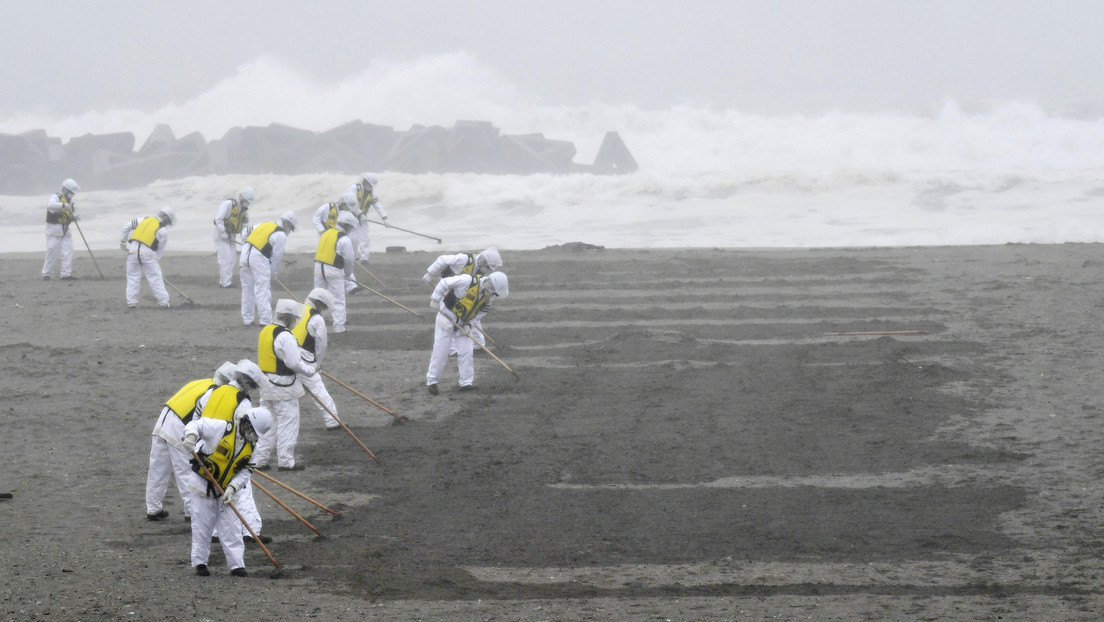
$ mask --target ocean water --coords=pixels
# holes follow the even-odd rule
[[[139,145],[158,123],[168,123],[179,136],[199,130],[211,141],[233,126],[280,123],[322,131],[356,118],[405,130],[414,124],[447,126],[464,119],[490,121],[506,133],[536,132],[577,145],[576,162],[591,163],[606,131],[617,130],[641,167],[639,172],[625,176],[565,175],[504,176],[463,174],[415,175],[379,171],[378,194],[395,225],[442,239],[442,243],[410,233],[372,228],[373,249],[402,245],[410,250],[533,249],[575,241],[622,248],[722,247],[832,247],[1087,242],[1104,241],[1104,119],[1066,118],[1030,102],[993,102],[966,108],[951,100],[933,103],[930,113],[822,113],[778,116],[745,114],[736,106],[689,104],[665,110],[645,110],[632,105],[541,106],[463,53],[396,65],[375,65],[339,83],[318,85],[270,60],[260,59],[197,98],[151,110],[92,111],[74,117],[54,118],[24,114],[0,117],[0,132],[15,133],[38,127],[64,139],[88,133],[133,131]],[[297,212],[304,227],[288,239],[291,251],[310,250],[318,239],[308,222],[317,205],[336,200],[355,179],[337,175],[266,175],[193,177],[122,191],[88,191],[76,196],[82,231],[92,249],[114,249],[124,222],[170,204],[181,220],[170,232],[170,250],[211,250],[211,220],[218,202],[248,184],[256,190],[252,221],[271,220],[287,209]],[[6,252],[42,250],[45,196],[0,196],[0,247]]]

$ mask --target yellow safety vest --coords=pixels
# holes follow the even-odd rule
[[[227,199],[233,202],[228,216],[224,220],[224,227],[226,232],[232,236],[240,233],[244,224],[248,221],[247,208],[242,208],[235,199]]]
[[[272,248],[271,243],[268,241],[273,233],[280,228],[277,222],[266,222],[255,227],[247,238],[247,243],[258,249],[266,258],[271,258]]]
[[[370,188],[365,188],[365,184],[357,184],[357,197],[360,210],[362,214],[367,215],[370,207],[377,202],[373,192]]]
[[[311,318],[318,314],[318,311],[313,308],[309,305],[305,305],[306,311],[303,316],[291,330],[297,341],[300,346],[313,354],[315,351],[315,338],[307,331],[307,325]]]
[[[336,225],[339,212],[339,205],[336,203],[329,203],[329,209],[327,214],[327,218],[325,222],[327,229],[334,228]]]
[[[337,251],[337,244],[340,238],[346,234],[337,228],[331,228],[324,231],[320,238],[314,259],[325,264],[330,265],[339,269],[344,269],[344,258]]]
[[[190,381],[164,404],[186,424],[192,419],[198,399],[216,384],[209,378]]]
[[[472,277],[472,284],[463,298],[456,300],[451,291],[446,297],[445,304],[451,311],[457,315],[458,321],[461,324],[469,322],[490,302],[491,296],[480,297],[480,279],[476,277]]]
[[[239,427],[234,421],[227,421],[224,434],[215,448],[204,460],[204,464],[218,483],[223,490],[238,471],[249,463],[254,446],[239,434]],[[196,470],[202,474],[202,470]]]
[[[202,411],[201,416],[232,422],[234,413],[241,402],[248,398],[248,394],[235,386],[223,385],[213,389]]]
[[[128,241],[137,241],[155,251],[158,250],[159,243],[156,237],[156,233],[162,226],[161,220],[156,217],[146,217],[140,221],[138,225],[132,231]]]
[[[281,333],[289,330],[276,324],[269,324],[260,331],[258,342],[258,365],[263,372],[277,374],[283,376],[295,374],[276,354],[274,347],[275,338]]]
[[[59,224],[66,226],[75,221],[73,211],[75,206],[72,202],[62,194],[57,195],[62,205],[61,213],[51,211],[47,208],[46,222],[49,224]]]

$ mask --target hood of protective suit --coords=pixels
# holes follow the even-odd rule
[[[496,271],[502,267],[502,260],[498,251],[493,248],[489,248],[476,255],[476,262],[477,266],[481,263],[485,265],[492,271]]]
[[[217,385],[224,385],[235,380],[237,371],[237,367],[234,363],[228,362],[224,362],[216,371],[213,377],[213,379]]]
[[[285,328],[290,328],[296,322],[304,316],[305,308],[303,304],[291,299],[278,299],[274,313],[277,317],[273,320],[279,324],[283,325],[284,323],[278,316],[291,315],[294,317],[294,321],[290,322]]]
[[[509,296],[508,281],[506,274],[499,272],[495,272],[487,276],[481,278],[481,284],[490,283],[496,295],[501,298]]]
[[[273,418],[269,409],[262,407],[256,407],[241,415],[235,423],[236,425],[240,426],[242,420],[248,419],[258,437],[264,436],[271,426]]]

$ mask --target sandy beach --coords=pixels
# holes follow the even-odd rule
[[[139,309],[125,309],[123,252],[97,252],[100,275],[77,241],[74,281],[40,280],[42,253],[2,254],[0,425],[7,449],[0,475],[0,525],[1,620],[512,620],[923,620],[1098,620],[1104,608],[1100,485],[1103,282],[1104,248],[1097,244],[774,250],[502,250],[511,293],[484,322],[497,354],[519,379],[483,352],[476,355],[476,392],[459,393],[452,362],[436,397],[423,386],[432,338],[429,290],[420,277],[436,252],[376,253],[360,281],[413,311],[365,291],[350,298],[349,331],[333,337],[325,371],[405,418],[401,421],[328,380],[342,418],[380,461],[377,465],[347,434],[325,431],[316,407],[305,398],[298,456],[306,470],[273,475],[341,513],[335,517],[275,487],[268,488],[325,534],[316,535],[262,494],[257,496],[278,569],[253,544],[246,547],[249,578],[231,578],[216,545],[209,577],[195,577],[189,562],[190,530],[171,486],[165,522],[146,521],[143,502],[151,429],[163,403],[185,382],[211,373],[222,361],[256,357],[257,327],[241,326],[238,288],[219,289],[214,253],[166,253],[163,273],[192,303],[171,290],[174,308],[160,311],[145,286]],[[279,276],[300,299],[311,288],[311,254],[294,253]]]

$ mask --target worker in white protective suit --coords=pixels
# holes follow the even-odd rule
[[[354,293],[359,290],[353,271],[355,253],[349,233],[357,227],[357,218],[349,212],[342,212],[337,217],[336,226],[324,232],[320,238],[314,260],[314,287],[326,289],[333,295],[332,320],[334,333],[344,333],[346,324],[346,293]]]
[[[143,219],[134,219],[125,225],[122,232],[120,247],[128,252],[126,263],[127,282],[126,289],[126,303],[129,308],[137,307],[141,282],[144,275],[161,308],[170,307],[169,296],[164,284],[161,268],[159,262],[167,246],[167,227],[175,224],[177,219],[171,207],[165,206],[160,209],[156,217],[147,217]]]
[[[238,491],[244,487],[251,477],[253,448],[259,437],[268,431],[272,422],[272,414],[266,408],[254,408],[228,422],[208,417],[196,418],[186,425],[183,446],[190,454],[195,453],[200,458],[189,478],[188,485],[192,495],[192,530],[191,562],[197,575],[208,576],[210,572],[207,566],[212,535],[217,528],[226,563],[234,576],[246,576],[243,541],[239,517],[228,505],[233,502]],[[213,475],[216,480],[212,481],[203,475],[204,471]]]
[[[426,284],[432,284],[439,279],[462,274],[474,274],[482,276],[501,269],[503,263],[499,251],[493,248],[489,248],[477,254],[470,253],[448,254],[438,256],[435,261],[428,266],[422,278]]]
[[[294,212],[287,211],[276,222],[265,222],[253,228],[248,235],[240,253],[239,264],[242,291],[241,314],[244,326],[252,325],[255,318],[262,327],[272,322],[271,291],[272,282],[276,279],[283,257],[287,236],[298,227],[298,218]]]
[[[480,277],[500,269],[503,264],[500,254],[497,249],[489,248],[477,254],[466,253],[439,255],[435,261],[428,266],[422,278],[426,284],[432,284],[439,279],[462,274],[474,274]],[[479,349],[485,346],[485,341],[480,320],[472,320],[472,335],[474,339],[474,349]],[[458,354],[454,350],[451,355]]]
[[[303,361],[315,367],[316,371],[320,369],[327,350],[327,330],[325,317],[335,305],[333,296],[327,289],[315,287],[305,298],[305,313],[291,330],[299,345]],[[335,430],[340,428],[340,424],[330,413],[337,414],[337,406],[322,381],[321,374],[317,373],[313,375],[299,375],[306,392],[314,396],[311,400],[321,413],[326,430]]]
[[[191,458],[180,446],[185,425],[198,415],[196,406],[200,397],[214,387],[224,385],[231,381],[235,372],[234,363],[226,362],[216,370],[212,378],[197,379],[186,384],[165,403],[153,429],[145,496],[147,520],[160,521],[169,516],[169,512],[162,507],[170,476],[174,477],[182,502],[185,521],[190,520],[189,493],[185,485],[190,469],[189,462]]]
[[[236,198],[229,198],[221,202],[216,211],[213,235],[219,272],[219,286],[225,288],[231,287],[234,266],[238,253],[237,246],[240,236],[248,223],[248,210],[255,198],[255,193],[251,187],[243,187],[238,193]]]
[[[440,279],[431,296],[430,307],[438,311],[435,323],[434,343],[426,378],[427,390],[435,396],[439,391],[437,385],[448,359],[451,350],[455,349],[457,357],[460,391],[468,391],[473,389],[474,376],[472,322],[480,320],[491,308],[493,299],[497,297],[505,298],[509,295],[507,275],[502,272],[495,272],[483,277],[465,274]]]
[[[42,271],[42,280],[50,280],[55,265],[60,260],[60,279],[65,280],[72,279],[73,242],[69,228],[71,224],[77,221],[78,217],[75,213],[75,205],[73,198],[80,186],[72,179],[65,179],[59,192],[49,196],[46,215],[46,239],[47,249]]]
[[[313,224],[317,232],[321,236],[326,230],[336,227],[338,216],[343,212],[347,212],[356,216],[357,201],[355,192],[347,191],[339,201],[331,203],[324,203],[316,209],[312,217]]]
[[[223,385],[211,388],[197,400],[196,409],[198,416],[230,422],[251,410],[259,397],[260,387],[266,383],[266,378],[257,364],[247,359],[242,359],[235,366],[231,381]],[[253,487],[247,482],[236,492],[235,501],[240,513],[254,533],[257,533],[263,542],[271,542],[271,537],[260,535],[263,524],[253,496]],[[242,535],[248,539],[252,539],[245,528],[241,527]]]
[[[358,227],[352,234],[358,259],[368,263],[370,253],[370,248],[368,232],[368,224],[369,210],[374,208],[387,229],[391,227],[387,214],[379,200],[375,195],[375,188],[378,182],[377,174],[370,172],[366,172],[361,175],[360,181],[355,183],[346,191],[346,195],[350,192],[354,193],[357,202],[356,213],[358,220]]]
[[[291,330],[305,313],[304,305],[290,299],[279,299],[276,306],[274,322],[264,327],[258,336],[258,363],[268,382],[261,389],[261,405],[273,413],[274,425],[258,442],[255,462],[258,468],[267,468],[274,445],[276,450],[278,470],[300,470],[304,467],[296,462],[294,453],[297,443],[300,419],[299,398],[305,394],[299,377],[317,374],[315,366],[302,360],[300,348]]]

